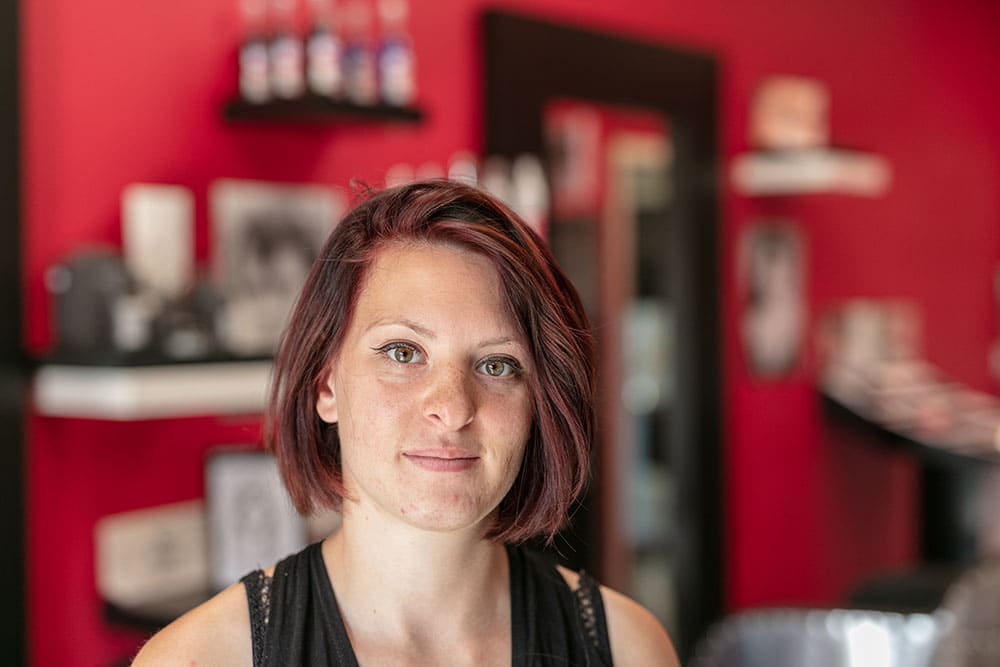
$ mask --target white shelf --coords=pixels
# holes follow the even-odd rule
[[[888,188],[891,178],[891,170],[887,161],[878,155],[855,151],[823,148],[819,149],[745,153],[736,157],[731,166],[732,182],[737,191],[746,195],[783,195],[836,193],[874,197],[883,194]]]
[[[38,413],[48,416],[89,418],[122,421],[175,417],[261,413],[264,407],[269,385],[271,361],[240,361],[150,366],[122,367],[58,365],[43,365],[35,374],[33,392],[34,404]]]

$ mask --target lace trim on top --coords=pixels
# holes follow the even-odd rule
[[[271,603],[271,590],[272,578],[268,576],[260,569],[245,576],[241,581],[247,587],[247,597],[250,611],[253,659],[253,667],[259,667],[264,665],[266,661],[266,630],[269,622]]]
[[[597,618],[594,603],[594,592],[596,582],[584,571],[580,571],[578,586],[574,592],[576,597],[578,610],[586,637],[596,649],[601,650],[601,645]]]

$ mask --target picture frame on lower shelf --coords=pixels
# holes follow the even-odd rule
[[[211,590],[216,591],[224,589],[255,569],[264,569],[307,545],[307,523],[295,510],[281,480],[275,457],[261,450],[235,446],[212,450],[206,457],[205,472],[205,497],[209,538],[209,575]]]

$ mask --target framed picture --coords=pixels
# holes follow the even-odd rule
[[[273,352],[293,303],[326,238],[345,209],[345,198],[340,190],[319,185],[285,185],[248,181],[219,180],[210,187],[210,199],[212,239],[212,271],[223,301],[215,323],[220,345],[230,353],[240,356],[266,356]]]
[[[804,287],[805,262],[804,257],[804,241],[800,230],[789,221],[765,220],[750,225],[741,236],[739,244],[739,274],[742,305],[742,340],[750,370],[755,376],[774,378],[788,375],[799,366],[807,323],[807,308]]]
[[[274,457],[262,451],[235,448],[218,450],[209,454],[206,463],[205,495],[209,536],[209,571],[212,590],[221,590],[255,569],[267,567],[288,555],[302,549],[307,543],[307,522],[296,512],[282,483]]]

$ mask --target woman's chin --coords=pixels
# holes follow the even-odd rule
[[[407,507],[399,508],[398,517],[407,524],[415,528],[432,532],[443,533],[472,532],[481,537],[492,522],[493,509],[486,512],[476,507],[464,507],[460,504],[453,503],[442,505],[435,503],[427,504],[412,504]]]

